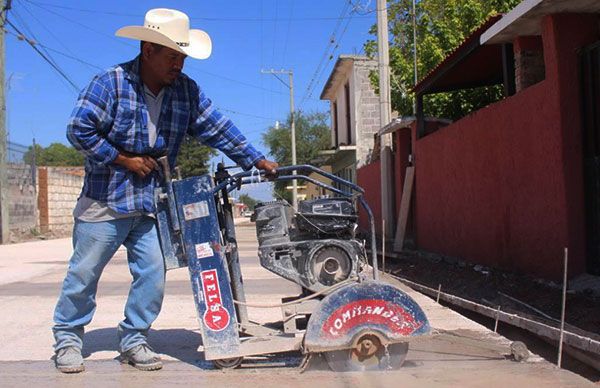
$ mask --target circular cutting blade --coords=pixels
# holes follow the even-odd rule
[[[338,372],[361,371],[394,370],[400,368],[405,361],[408,351],[408,343],[388,344],[387,349],[382,345],[379,344],[376,348],[366,352],[356,348],[326,352],[324,353],[326,361],[332,370]]]

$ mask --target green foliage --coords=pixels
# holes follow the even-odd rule
[[[202,144],[194,138],[186,136],[183,141],[180,148],[176,163],[177,166],[179,166],[182,177],[184,178],[206,174],[208,171],[208,161],[212,156],[216,155],[216,151]]]
[[[461,44],[466,37],[492,15],[509,11],[522,0],[418,0],[416,9],[417,21],[417,50],[418,58],[417,67],[420,80],[432,70],[451,52]],[[412,115],[414,97],[410,90],[414,85],[412,0],[390,0],[388,9],[389,25],[392,108],[402,115]],[[476,109],[498,100],[502,95],[502,89],[497,86],[430,95],[425,100],[424,107],[426,115],[455,119],[459,118]],[[377,44],[375,40],[369,40],[365,45],[365,52],[372,57],[377,56]],[[373,85],[378,85],[378,75],[373,73],[371,77]],[[376,36],[376,25],[371,28],[370,33]]]
[[[307,114],[299,112],[295,115],[296,147],[297,164],[307,164],[316,158],[321,150],[329,148],[331,141],[331,131],[327,122],[328,114],[320,112]],[[291,117],[288,117],[286,123],[277,128],[271,126],[263,136],[263,143],[270,149],[270,153],[275,161],[282,166],[291,165]],[[292,182],[276,182],[274,186],[275,195],[291,202],[291,192],[284,188]]]
[[[45,148],[37,144],[35,146],[35,151],[33,146],[30,146],[27,152],[25,153],[24,158],[25,163],[32,164],[35,154],[35,163],[39,166],[84,166],[84,156],[72,147],[59,143],[53,143]]]
[[[250,209],[254,209],[254,207],[258,202],[258,201],[247,194],[241,194],[239,197],[239,201],[244,204]]]

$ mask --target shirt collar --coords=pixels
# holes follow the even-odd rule
[[[132,82],[137,84],[143,87],[144,85],[141,79],[140,70],[141,62],[141,58],[139,54],[135,59],[122,65],[122,66],[125,71],[125,78]],[[180,81],[178,78],[173,84],[166,86],[161,89],[161,94],[164,90],[165,95],[175,87]]]
[[[140,63],[141,59],[139,55],[132,61],[126,63],[123,67],[125,71],[125,78],[135,83],[141,83],[140,68]]]

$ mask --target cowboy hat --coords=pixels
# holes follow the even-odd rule
[[[117,36],[139,40],[159,44],[180,52],[197,59],[205,59],[210,56],[212,49],[211,39],[207,33],[201,30],[189,28],[189,17],[184,13],[176,10],[163,8],[150,9],[145,15],[144,26],[126,26],[116,31],[115,35]]]

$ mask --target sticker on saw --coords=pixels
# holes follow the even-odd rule
[[[206,311],[203,316],[204,325],[210,330],[215,331],[222,331],[229,325],[230,317],[228,310],[222,305],[222,300],[218,280],[217,269],[212,269],[210,270],[202,271],[201,276],[205,302],[206,306]]]
[[[208,216],[209,212],[207,201],[202,201],[194,203],[188,204],[183,206],[184,219],[187,221]]]
[[[196,244],[195,246],[196,256],[198,259],[210,257],[214,256],[214,252],[209,242],[205,242],[207,243]]]

